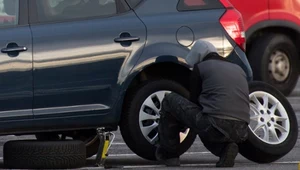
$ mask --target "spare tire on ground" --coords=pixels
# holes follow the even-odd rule
[[[275,161],[281,158],[290,152],[294,147],[297,142],[298,136],[298,128],[297,117],[291,105],[284,95],[278,90],[274,87],[266,83],[254,81],[249,83],[250,96],[250,114],[251,120],[249,126],[249,136],[247,141],[239,146],[241,154],[246,158],[257,163],[270,163]]]
[[[10,141],[5,143],[3,150],[4,164],[5,168],[14,169],[62,169],[79,168],[85,166],[86,160],[86,149],[85,144],[81,141],[47,141],[25,140],[21,140],[17,141]]]

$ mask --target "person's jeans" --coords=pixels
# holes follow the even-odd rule
[[[183,97],[175,93],[171,93],[166,96],[162,103],[161,116],[158,128],[159,134],[159,144],[160,148],[167,152],[170,156],[168,157],[178,157],[180,140],[179,136],[180,128],[184,126],[190,129],[198,134],[205,147],[212,153],[219,157],[223,149],[229,143],[236,143],[238,144],[246,140],[248,136],[248,132],[247,130],[248,126],[246,122],[233,120],[223,119],[212,117],[207,114],[202,112],[202,108]]]

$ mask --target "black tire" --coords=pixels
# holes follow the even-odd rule
[[[292,40],[287,36],[283,34],[268,33],[253,41],[248,53],[249,61],[252,67],[254,80],[264,81],[270,84],[275,87],[285,95],[289,95],[295,87],[298,80],[298,52],[296,47]],[[290,65],[290,69],[288,77],[283,81],[277,81],[269,72],[269,64],[271,57],[272,53],[277,52],[275,51],[280,51],[286,54],[289,60]]]
[[[83,141],[86,147],[86,158],[89,158],[93,156],[98,153],[98,152],[100,141],[96,133],[96,132],[93,134],[85,134],[87,135],[81,134],[81,135],[77,137],[73,137],[74,140],[79,140]]]
[[[139,126],[139,111],[141,106],[148,96],[158,91],[163,90],[172,91],[182,95],[188,98],[188,91],[182,86],[176,82],[169,80],[162,79],[164,80],[160,80],[150,81],[145,83],[134,89],[129,92],[130,96],[125,99],[126,103],[124,103],[124,110],[120,124],[120,128],[121,134],[125,142],[130,149],[135,153],[141,157],[148,160],[156,160],[155,155],[156,146],[147,141],[143,135]],[[190,131],[186,138],[180,145],[180,149],[179,154],[182,154],[188,150],[193,143],[197,135],[191,131]]]
[[[14,169],[62,169],[79,168],[85,166],[86,161],[86,157],[85,152],[86,152],[84,143],[80,141],[56,141],[46,142],[31,140],[26,141],[10,141],[5,143],[3,151],[4,160],[4,164],[5,168]]]
[[[91,131],[89,131],[86,133],[83,132],[79,134],[77,135],[79,136],[73,137],[73,140],[79,140],[83,141],[86,147],[86,158],[89,158],[97,154],[98,150],[98,149],[100,142],[98,138],[95,129],[95,133],[91,133]],[[35,135],[37,140],[42,141],[61,141],[61,140],[58,134],[54,132],[52,134],[52,132],[50,133],[40,133]],[[97,139],[95,140],[94,138],[96,137]],[[88,142],[87,140],[88,138]],[[90,139],[92,140],[89,140]]]
[[[244,143],[240,145],[240,152],[243,156],[252,161],[259,163],[268,163],[273,162],[279,159],[291,151],[295,145],[297,141],[298,135],[298,125],[296,116],[292,107],[286,98],[282,93],[272,86],[268,84],[261,82],[250,82],[249,86],[250,94],[256,91],[263,91],[273,95],[283,106],[287,112],[290,122],[290,132],[287,137],[284,141],[278,144],[269,144],[261,140],[253,134],[249,127],[249,136],[248,140]]]

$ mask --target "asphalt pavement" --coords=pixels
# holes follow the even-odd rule
[[[269,164],[258,164],[250,161],[246,159],[242,156],[238,155],[235,166],[232,168],[215,168],[215,164],[219,159],[213,155],[208,151],[205,148],[198,137],[195,142],[191,148],[187,152],[181,156],[181,167],[176,168],[172,167],[173,168],[166,167],[157,163],[157,162],[145,160],[137,156],[127,147],[122,138],[118,130],[116,133],[116,138],[109,152],[109,155],[106,161],[107,166],[111,169],[140,169],[144,170],[159,169],[170,169],[174,170],[179,169],[224,169],[229,170],[233,169],[252,170],[297,170],[300,162],[300,135],[298,136],[298,140],[293,150],[285,156],[277,161]],[[288,98],[294,109],[296,113],[299,126],[300,124],[300,80],[296,88],[292,94]],[[12,135],[10,136],[6,136],[0,137],[0,168],[3,168],[3,158],[2,147],[5,142],[10,140],[23,139],[27,139],[34,138],[34,136],[27,136],[17,137]],[[87,166],[79,169],[85,170],[104,169],[104,167],[96,167],[94,162],[95,156],[87,161]]]

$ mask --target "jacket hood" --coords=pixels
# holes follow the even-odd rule
[[[202,62],[206,56],[210,53],[217,53],[217,49],[214,46],[214,45],[209,42],[201,40],[197,40],[195,44],[193,46],[191,50],[185,59],[189,66],[193,67],[196,63]]]

